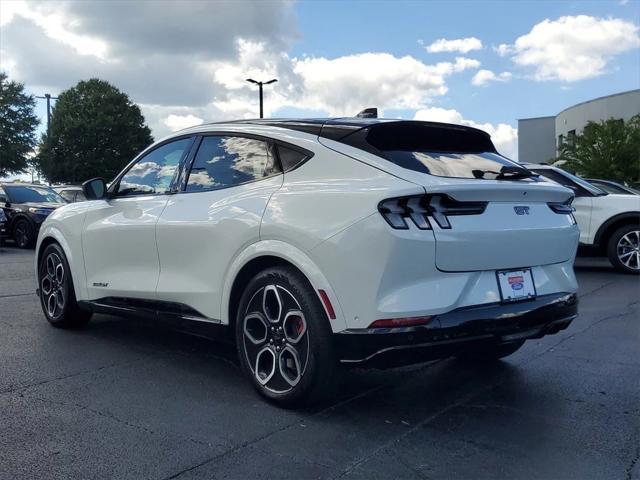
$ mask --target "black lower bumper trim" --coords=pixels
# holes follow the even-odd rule
[[[451,356],[479,347],[485,347],[490,343],[504,343],[536,338],[555,333],[566,328],[577,315],[577,298],[575,294],[562,293],[542,296],[528,301],[505,304],[500,303],[461,308],[438,316],[426,326],[397,329],[350,329],[334,335],[341,363],[381,367],[389,367]]]

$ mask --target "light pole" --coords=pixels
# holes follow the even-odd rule
[[[272,79],[266,82],[258,81],[257,81],[253,79],[249,78],[245,80],[259,86],[259,90],[260,110],[260,118],[263,118],[263,85],[268,85],[274,83],[278,81],[277,79]]]
[[[36,96],[36,98],[42,99],[46,99],[47,111],[47,136],[49,137],[50,133],[51,111],[51,100],[53,99],[57,99],[57,97],[53,97],[48,93],[47,93],[43,95],[45,96]]]

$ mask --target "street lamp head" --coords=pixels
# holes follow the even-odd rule
[[[266,82],[257,81],[251,78],[247,78],[246,81],[255,84],[259,86],[259,90],[260,110],[260,118],[263,118],[263,86],[271,84],[277,82],[277,79],[272,79]]]

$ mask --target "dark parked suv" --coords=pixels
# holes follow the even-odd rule
[[[13,239],[19,248],[28,248],[34,245],[41,224],[53,210],[67,203],[60,195],[47,186],[17,183],[0,184],[0,206],[6,218],[5,227],[8,237]]]
[[[5,214],[3,209],[1,207],[0,210],[0,247],[4,245],[4,241],[8,233],[7,226],[8,222]]]

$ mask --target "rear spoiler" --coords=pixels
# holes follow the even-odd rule
[[[419,121],[393,121],[376,123],[346,134],[340,138],[332,138],[328,135],[323,135],[325,129],[329,126],[330,122],[326,123],[320,135],[372,153],[379,156],[385,157],[384,152],[397,150],[408,151],[423,151],[459,153],[475,153],[488,152],[497,153],[489,134],[481,130],[464,126],[440,123]]]

